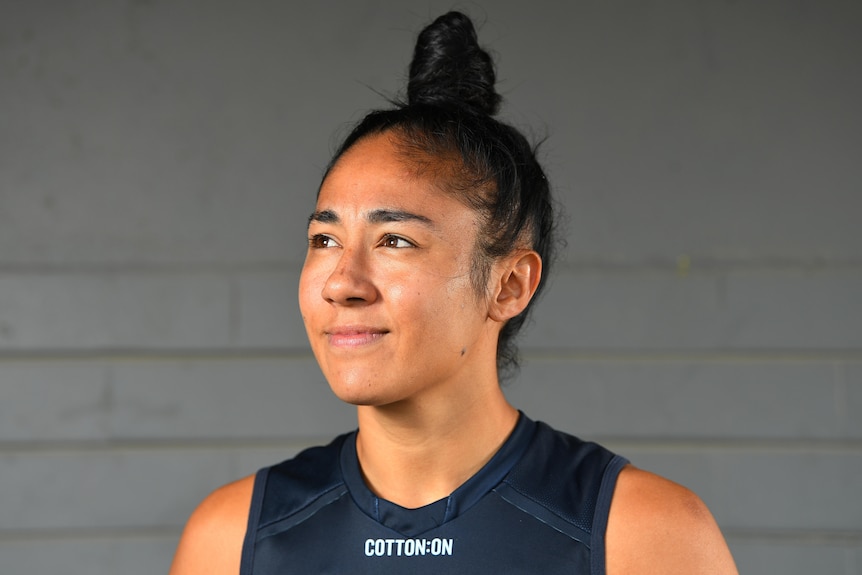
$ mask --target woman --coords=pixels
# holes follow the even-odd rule
[[[499,105],[492,60],[478,45],[471,21],[454,11],[437,19],[420,34],[411,66],[407,103],[368,115],[345,140],[325,173],[308,227],[309,246],[299,286],[300,307],[314,354],[336,396],[358,407],[358,431],[215,491],[197,508],[185,529],[171,574],[378,573],[736,573],[732,558],[709,511],[693,492],[630,465],[621,457],[535,422],[509,404],[500,389],[498,373],[516,363],[513,341],[542,285],[551,260],[553,216],[547,181],[530,145],[517,130],[492,118]]]

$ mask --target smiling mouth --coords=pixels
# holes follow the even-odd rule
[[[347,329],[341,329],[330,332],[326,332],[330,344],[336,347],[350,348],[364,346],[376,342],[389,332],[388,331],[366,328],[351,328]]]

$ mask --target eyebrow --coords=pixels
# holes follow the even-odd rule
[[[308,223],[309,225],[314,222],[325,223],[336,223],[340,222],[340,218],[338,217],[336,213],[330,210],[324,210],[320,211],[316,211],[311,214],[308,219]]]
[[[403,222],[401,221],[415,221],[427,225],[432,225],[432,221],[425,216],[401,210],[377,209],[369,213],[367,217],[368,221],[372,223]]]
[[[383,223],[413,221],[431,227],[433,226],[433,221],[425,216],[402,210],[386,209],[376,209],[367,214],[366,219],[371,223]],[[333,210],[316,211],[310,215],[308,220],[309,226],[312,222],[325,223],[340,223],[340,217]]]

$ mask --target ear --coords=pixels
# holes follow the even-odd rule
[[[528,305],[538,286],[541,278],[542,261],[540,256],[533,250],[517,252],[494,265],[495,278],[499,278],[494,290],[489,312],[491,319],[501,322],[505,322],[521,313]]]

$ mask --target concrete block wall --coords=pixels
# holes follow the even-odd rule
[[[319,2],[298,7],[273,2],[136,1],[6,2],[0,20],[0,573],[166,573],[182,524],[197,502],[215,487],[355,426],[353,411],[332,397],[307,348],[295,301],[305,228],[321,170],[344,127],[383,100],[368,86],[390,95],[399,88],[417,29],[452,4],[433,1]],[[862,573],[862,189],[862,51],[860,6],[835,0],[814,3],[548,2],[471,2],[461,6],[481,23],[481,39],[496,50],[507,118],[548,139],[541,150],[567,217],[567,244],[551,286],[522,342],[524,369],[505,389],[513,402],[534,417],[608,445],[636,463],[690,486],[708,502],[728,538],[742,573]]]

